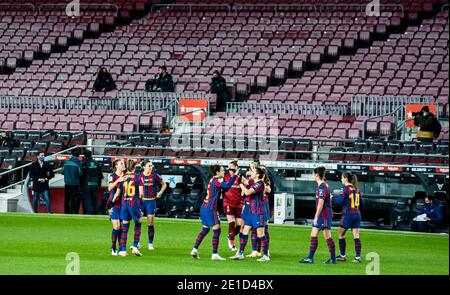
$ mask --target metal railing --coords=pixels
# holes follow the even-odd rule
[[[85,10],[98,11],[100,7],[101,8],[105,8],[106,12],[112,8],[114,9],[115,15],[118,15],[119,9],[118,5],[113,3],[81,3],[81,0],[78,6],[80,10]],[[56,7],[62,10],[66,10],[69,4],[71,3],[62,4],[64,3],[43,3],[38,6],[38,11],[40,15],[42,12],[42,10],[47,11],[54,11]]]
[[[309,11],[312,9],[313,12],[317,12],[317,6],[313,4],[304,3],[306,4],[298,3],[291,4],[285,3],[287,4],[279,3],[246,3],[244,4],[238,4],[234,5],[234,9],[236,13],[237,12],[247,9],[245,8],[251,8],[250,11],[252,11],[256,8],[264,8],[268,7],[273,8],[275,13],[278,13],[280,9],[284,8],[288,8],[290,12],[294,10],[293,8],[298,8],[299,11],[302,8],[310,8]]]
[[[6,171],[0,173],[0,177],[5,176],[14,172],[19,171],[24,171],[25,168],[29,167],[34,163],[32,162],[25,164]],[[66,153],[75,149],[79,148],[79,146],[77,145],[51,155],[47,156],[45,160],[46,161],[51,161],[55,160],[55,156],[58,155]],[[0,188],[0,191],[3,191],[20,184],[24,183],[24,180],[21,180],[17,182],[4,187]]]
[[[407,104],[432,104],[436,103],[429,97],[415,96],[374,96],[356,95],[351,98],[351,107],[350,105],[351,114],[357,116],[366,116],[371,117],[384,115],[390,113],[392,113],[396,110],[401,110],[397,107],[403,106]],[[399,111],[395,114],[398,120],[404,120],[406,115],[404,111],[402,112]]]
[[[306,115],[310,114],[317,115],[345,115],[349,106],[340,104],[334,105],[305,104],[283,103],[259,103],[237,102],[227,102],[226,109],[227,112],[255,113],[280,114],[293,114]]]
[[[399,106],[394,110],[392,112],[381,115],[376,116],[365,119],[363,122],[362,139],[366,140],[366,130],[367,122],[375,119],[394,115],[394,125],[395,131],[394,129],[395,135],[395,139],[398,139],[398,113],[401,111],[405,112],[403,111],[407,108],[403,105]]]
[[[184,92],[180,93],[166,92],[118,92],[115,98],[85,98],[81,97],[77,98],[57,97],[33,96],[0,96],[0,108],[37,109],[68,109],[85,110],[83,109],[94,110],[117,110],[140,111],[150,111],[167,107],[173,101],[181,98],[194,99],[209,99],[209,95],[201,93],[196,93]]]
[[[0,11],[8,11],[15,10],[15,7],[19,7],[17,6],[24,7],[28,7],[32,8],[32,11],[35,12],[36,10],[35,5],[32,3],[0,3]],[[7,9],[2,9],[3,7],[7,8]],[[8,10],[9,7],[12,10]]]
[[[229,4],[217,3],[212,3],[214,4],[208,3],[180,3],[178,4],[172,3],[168,4],[153,4],[151,8],[151,12],[153,13],[159,11],[163,11],[164,8],[168,8],[170,12],[170,8],[174,8],[178,7],[183,8],[188,8],[190,13],[192,13],[192,8],[203,7],[210,7],[223,8],[228,11],[226,12],[231,12],[231,7]]]
[[[0,96],[0,108],[16,108],[23,109],[21,108],[34,109],[77,109],[81,110],[86,109],[90,109],[94,110],[99,109],[113,110],[118,109],[116,99],[100,98],[79,98],[57,97],[33,96]]]
[[[207,99],[210,97],[208,95],[201,93],[181,92],[183,93],[167,92],[119,92],[116,96],[118,109],[122,110],[139,111],[153,111],[157,109],[163,109],[168,107],[174,100],[178,100],[183,98],[190,99]]]
[[[360,12],[365,12],[367,8],[370,5],[374,5],[372,6],[380,8],[383,7],[396,7],[400,8],[402,13],[404,13],[404,8],[402,4],[388,3],[379,3],[375,4],[367,3],[369,4],[349,3],[323,3],[319,4],[319,12],[322,13],[324,9],[324,8],[329,7],[348,8],[353,7],[360,7]],[[391,10],[388,10],[384,12],[388,12]]]

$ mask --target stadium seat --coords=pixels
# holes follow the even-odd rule
[[[330,149],[330,153],[328,159],[328,160],[333,161],[344,161],[346,155],[343,153],[342,152],[344,152],[347,150],[344,148],[336,147]],[[342,153],[336,153],[336,152],[340,152]]]
[[[117,146],[121,145],[120,144],[119,142],[108,142],[104,145],[107,146],[104,151],[104,154],[108,156],[113,156],[117,155],[118,151]]]
[[[185,218],[191,216],[194,212],[198,212],[199,206],[200,208],[201,201],[203,197],[201,193],[201,190],[197,188],[198,189],[191,189],[190,193],[186,195],[186,198],[183,205],[183,211],[185,215]]]
[[[183,188],[174,188],[171,194],[169,195],[168,196],[166,204],[166,209],[168,216],[172,217],[182,212],[182,209],[185,198],[185,194],[183,192]]]
[[[49,143],[49,146],[47,150],[47,153],[52,154],[57,153],[63,150],[63,143],[58,141],[53,141]]]
[[[392,229],[397,229],[400,227],[398,226],[406,225],[408,221],[409,214],[409,210],[408,201],[400,199],[398,200],[397,200],[392,211],[391,219],[392,223]]]

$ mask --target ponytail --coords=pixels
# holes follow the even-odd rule
[[[344,172],[342,175],[347,181],[351,183],[355,190],[358,190],[358,186],[359,184],[358,179],[356,175],[351,173],[352,172]]]
[[[351,182],[356,191],[358,191],[358,186],[359,184],[357,176],[354,174],[352,174]]]

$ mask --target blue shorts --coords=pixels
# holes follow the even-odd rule
[[[352,228],[352,229],[356,228],[360,228],[361,219],[361,215],[359,214],[352,214],[348,213],[342,215],[339,226],[345,229],[347,229]]]
[[[265,221],[264,214],[249,214],[246,219],[245,221],[245,225],[247,226],[251,226],[253,228],[260,228],[265,226]]]
[[[245,223],[247,217],[248,217],[250,206],[249,204],[245,203],[243,207],[241,217]]]
[[[208,209],[202,206],[200,210],[201,220],[202,220],[202,224],[208,226],[208,227],[212,227],[217,224],[220,224],[219,215],[217,211]]]
[[[110,219],[113,220],[120,220],[120,212],[121,208],[113,207],[111,208]]]
[[[141,207],[142,211],[144,216],[150,215],[154,215],[156,212],[156,199],[154,200],[142,200]]]
[[[332,224],[332,216],[329,217],[324,219],[322,216],[319,216],[318,220],[316,225],[314,225],[312,226],[320,229],[318,230],[329,229],[331,230]]]
[[[120,216],[123,221],[128,221],[133,220],[134,222],[138,222],[138,221],[141,217],[141,213],[142,213],[139,207],[137,206],[131,206],[127,204],[121,207]]]
[[[264,218],[266,221],[270,220],[271,216],[270,215],[270,208],[268,203],[264,203],[264,207],[263,205],[264,211]]]

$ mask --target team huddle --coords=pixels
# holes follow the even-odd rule
[[[128,161],[126,167],[123,161],[118,159],[113,162],[113,173],[109,178],[108,190],[110,191],[110,196],[107,204],[111,204],[110,217],[113,226],[112,235],[112,256],[127,256],[126,248],[128,232],[131,219],[134,223],[134,240],[132,248],[132,253],[138,256],[142,255],[139,250],[140,246],[139,244],[141,232],[142,217],[147,215],[148,227],[148,250],[154,250],[153,241],[155,232],[154,227],[154,218],[156,210],[156,198],[160,198],[166,189],[166,184],[158,174],[154,172],[152,162],[147,160],[143,162],[143,172],[139,173],[135,171],[136,163],[132,160]],[[117,253],[117,242],[119,239],[119,249]],[[160,188],[159,192],[156,192],[158,186]]]
[[[212,227],[212,260],[226,260],[218,254],[219,239],[221,232],[218,204],[219,200],[223,201],[223,208],[228,224],[228,248],[236,254],[229,258],[235,260],[243,260],[249,234],[251,235],[252,251],[247,257],[257,258],[259,262],[270,261],[269,246],[269,221],[271,217],[269,202],[269,195],[272,191],[268,169],[257,161],[251,162],[246,175],[241,175],[237,161],[230,161],[227,173],[220,164],[209,167],[213,176],[208,183],[207,192],[200,209],[202,228],[196,239],[190,255],[199,260],[199,246]],[[134,237],[132,253],[141,257],[140,241],[142,217],[147,215],[148,227],[148,250],[154,250],[153,243],[155,233],[154,220],[156,209],[156,199],[161,197],[167,186],[160,176],[155,172],[151,161],[145,160],[142,166],[144,170],[140,173],[135,171],[136,163],[129,159],[126,166],[121,159],[113,161],[113,172],[109,179],[108,189],[110,193],[108,201],[110,205],[110,217],[113,228],[111,252],[113,256],[127,256],[127,238],[131,220],[134,222]],[[344,186],[342,192],[333,198],[329,188],[324,179],[325,167],[314,168],[313,178],[317,182],[316,199],[316,211],[313,221],[311,233],[310,250],[308,257],[301,259],[299,263],[313,263],[314,255],[318,245],[318,233],[322,230],[329,249],[330,257],[325,263],[334,265],[337,261],[346,262],[346,246],[345,233],[350,227],[353,233],[356,253],[353,263],[361,262],[361,242],[359,238],[359,231],[361,218],[360,207],[362,200],[356,175],[346,172],[342,174],[341,181]],[[332,202],[343,203],[342,217],[338,227],[340,255],[336,258],[334,242],[331,235],[332,214]],[[235,236],[239,236],[239,244],[236,248]],[[117,241],[120,245],[117,251]]]

